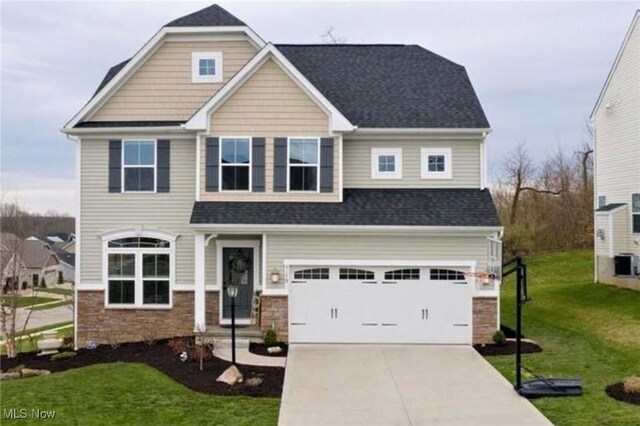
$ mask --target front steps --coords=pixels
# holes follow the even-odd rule
[[[232,344],[231,333],[231,328],[223,327],[216,325],[208,325],[204,336],[196,336],[196,343],[200,343],[201,338],[204,338],[204,342],[207,344],[213,344],[215,348],[231,348]],[[241,328],[236,327],[236,349],[241,348],[248,348],[251,342],[262,342],[263,333],[259,326],[252,325],[250,326],[244,326]]]

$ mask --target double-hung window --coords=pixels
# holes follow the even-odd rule
[[[319,150],[320,144],[318,138],[290,138],[288,150],[288,191],[304,191],[317,192],[319,189],[319,174],[320,170],[319,163],[320,154]]]
[[[123,188],[124,192],[154,192],[156,189],[156,140],[123,140],[122,169],[122,180],[124,183]]]
[[[452,179],[452,152],[451,148],[421,148],[421,179]]]
[[[640,193],[632,194],[632,229],[634,234],[640,234]]]
[[[371,177],[374,179],[398,179],[402,178],[402,148],[372,148],[371,153]]]
[[[220,145],[220,157],[221,191],[249,191],[251,187],[251,138],[247,137],[222,137]]]
[[[171,302],[172,243],[163,239],[143,237],[128,237],[108,241],[106,247],[107,265],[107,298],[106,305],[114,307],[169,307]]]

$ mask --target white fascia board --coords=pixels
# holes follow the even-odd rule
[[[185,34],[200,33],[204,34],[225,33],[244,33],[257,48],[262,48],[266,43],[254,32],[249,27],[243,26],[233,26],[231,27],[163,27],[148,41],[143,46],[111,80],[107,85],[83,106],[81,110],[68,122],[64,126],[63,131],[72,129],[77,124],[84,118],[93,112],[106,101],[111,93],[122,85],[138,67],[159,45],[163,40],[167,34]]]
[[[640,9],[635,14],[630,26],[620,47],[617,54],[612,66],[608,74],[604,84],[599,94],[596,102],[592,111],[590,115],[590,119],[593,119],[596,113],[599,108],[605,93],[608,87],[628,42],[632,33],[634,28],[640,19]]]
[[[493,131],[491,128],[370,128],[360,127],[355,130],[354,134],[379,134],[383,135],[392,134],[449,134],[472,135],[485,136]]]
[[[389,266],[408,267],[412,266],[435,267],[455,266],[462,267],[475,268],[478,262],[474,261],[448,260],[434,260],[430,261],[426,260],[369,260],[355,259],[351,260],[347,259],[285,259],[282,263],[286,266],[376,266]]]
[[[271,57],[276,61],[291,78],[298,82],[302,89],[326,111],[330,118],[331,132],[345,132],[352,131],[356,128],[299,72],[273,44],[269,43],[259,52],[237,73],[204,105],[193,115],[183,127],[188,130],[206,131],[209,127],[209,118],[212,112],[230,96]]]
[[[132,134],[149,133],[184,134],[190,137],[195,137],[194,133],[190,132],[179,126],[148,126],[144,127],[113,127],[71,128],[67,129],[67,128],[62,129],[62,133],[69,135],[101,135],[119,133]]]
[[[374,234],[388,233],[393,234],[404,234],[402,233],[444,235],[448,234],[457,235],[476,235],[480,236],[493,235],[497,232],[501,232],[504,227],[442,226],[399,226],[359,225],[273,225],[251,224],[191,224],[190,227],[197,230],[224,231],[230,231],[236,233],[243,233],[247,234],[257,231],[267,232],[268,231],[292,233],[321,232],[346,234],[350,233],[359,234],[365,233]]]

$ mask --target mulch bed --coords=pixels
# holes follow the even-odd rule
[[[500,328],[503,333],[504,333],[506,338],[511,338],[515,339],[517,335],[516,331],[513,329],[503,324],[501,324]],[[525,338],[527,337],[522,334],[521,333],[521,338]]]
[[[288,345],[285,343],[278,343],[278,345],[282,350],[282,352],[275,354],[269,354],[267,347],[262,343],[251,342],[249,347],[249,351],[254,354],[262,356],[277,357],[286,357],[288,352]]]
[[[516,342],[512,340],[507,340],[507,344],[503,346],[498,346],[494,344],[477,344],[473,345],[474,349],[482,355],[484,356],[507,355],[511,355],[515,354],[516,346]],[[527,341],[523,341],[521,347],[521,353],[525,354],[542,352],[542,348],[535,343]]]
[[[606,394],[610,397],[619,401],[627,403],[636,405],[640,405],[640,394],[636,393],[629,393],[625,392],[623,382],[619,382],[608,386],[605,389]]]
[[[232,363],[213,357],[204,362],[203,372],[199,370],[199,364],[196,360],[184,362],[180,361],[179,357],[168,345],[168,340],[161,340],[152,345],[143,342],[133,343],[124,343],[116,348],[106,345],[102,345],[93,350],[85,349],[79,349],[75,357],[51,362],[50,356],[39,356],[35,353],[21,353],[16,358],[10,359],[5,356],[0,357],[3,371],[22,365],[28,368],[49,370],[53,373],[102,363],[125,362],[143,363],[157,369],[178,382],[195,391],[207,394],[222,395],[241,395],[255,397],[281,397],[284,375],[284,368],[274,367],[259,367],[238,365],[245,378],[244,382],[233,387],[215,380]],[[259,386],[246,386],[246,380],[258,376],[264,380]]]

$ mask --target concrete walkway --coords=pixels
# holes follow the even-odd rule
[[[257,355],[250,352],[245,346],[244,348],[237,348],[236,353],[236,360],[237,364],[255,366],[280,367],[285,367],[287,357],[270,357]],[[214,349],[213,353],[216,357],[230,362],[232,358],[231,348],[222,348],[220,349]]]
[[[487,362],[469,346],[384,345],[290,345],[289,350],[279,421],[280,426],[298,425],[552,425],[528,400],[517,395],[510,384]]]

